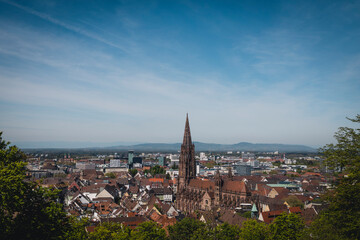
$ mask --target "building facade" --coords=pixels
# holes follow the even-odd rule
[[[233,181],[231,170],[227,177],[221,177],[218,170],[214,179],[208,179],[204,180],[196,178],[195,147],[191,140],[191,136],[188,115],[186,119],[183,142],[181,148],[179,163],[179,173],[177,190],[176,203],[177,209],[186,213],[192,213],[198,210],[209,210],[215,207],[235,208],[240,206],[241,203],[250,202],[251,195],[244,181]]]
[[[235,165],[235,171],[236,175],[243,176],[249,176],[251,175],[251,171],[252,167],[249,165],[241,164],[239,165]]]

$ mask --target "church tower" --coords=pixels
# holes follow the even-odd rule
[[[186,119],[186,121],[184,134],[183,141],[181,148],[179,163],[179,169],[178,188],[178,192],[180,192],[185,188],[186,188],[190,181],[192,179],[196,178],[196,172],[195,151],[195,147],[193,143],[192,143],[189,123],[188,116],[187,114]]]
[[[215,181],[215,202],[214,200],[215,205],[219,206],[222,199],[221,193],[222,191],[223,181],[220,175],[219,169],[218,171],[217,169],[215,176],[214,175]]]

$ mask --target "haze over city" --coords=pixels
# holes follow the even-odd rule
[[[341,126],[351,126],[345,117],[353,117],[360,111],[360,5],[358,1],[220,1],[204,2],[182,1],[17,1],[0,0],[0,131],[4,132],[4,138],[22,147],[39,147],[42,142],[58,142],[60,147],[67,145],[72,147],[150,142],[172,143],[181,141],[186,113],[189,113],[193,141],[230,144],[240,142],[302,144],[310,146],[321,146],[333,141],[333,133]]]

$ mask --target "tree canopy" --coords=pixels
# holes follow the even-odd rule
[[[239,234],[239,239],[242,240],[264,240],[269,239],[269,229],[267,225],[263,223],[261,223],[255,220],[247,220],[249,221],[245,221],[243,225]]]
[[[134,230],[132,235],[132,239],[145,240],[164,240],[168,237],[166,237],[166,233],[164,229],[156,223],[151,221],[147,221],[149,222],[144,222],[138,225],[138,227]]]
[[[324,147],[320,149],[323,154],[325,158],[325,164],[332,169],[336,170],[341,172],[344,171],[351,174],[355,174],[360,172],[360,128],[340,127],[334,136],[337,142],[336,144],[328,144]],[[360,115],[357,115],[355,119],[347,118],[347,119],[354,123],[359,124],[360,122]]]
[[[138,172],[138,170],[136,169],[129,169],[129,172],[132,177],[134,177]]]
[[[62,208],[62,205],[55,202],[57,198],[57,192],[50,189],[43,188],[30,181],[25,180],[26,174],[25,161],[26,157],[23,152],[19,150],[16,146],[9,146],[10,143],[2,139],[2,132],[0,132],[0,225],[0,231],[5,239],[60,239],[64,237],[66,233],[71,230],[71,225]]]
[[[129,228],[125,227],[121,224],[115,223],[103,223],[95,228],[95,231],[88,234],[88,239],[91,240],[123,240],[130,239],[131,235],[131,231]]]
[[[313,224],[311,234],[312,238],[317,239],[360,239],[360,128],[340,127],[338,132],[335,133],[337,144],[328,144],[321,150],[325,157],[325,163],[329,168],[342,173],[335,184],[334,189],[327,194],[324,198],[328,204],[328,208],[322,212],[317,220]],[[348,119],[354,123],[360,124],[360,115],[357,115],[355,119]]]
[[[291,207],[300,207],[302,210],[304,207],[304,203],[298,198],[294,195],[290,195],[290,196],[285,198],[285,199],[282,200],[286,201],[289,205]]]
[[[276,217],[274,221],[270,224],[270,229],[271,239],[282,240],[298,240],[303,238],[304,236],[304,232],[305,226],[300,216],[297,215],[292,213],[291,214],[283,213],[280,216]]]
[[[178,222],[173,226],[169,226],[168,229],[170,237],[171,240],[190,240],[192,235],[198,230],[205,231],[205,225],[202,221],[196,220],[192,218],[185,218]]]

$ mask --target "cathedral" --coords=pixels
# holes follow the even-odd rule
[[[178,210],[187,213],[192,213],[195,211],[200,210],[207,211],[215,207],[234,208],[239,207],[241,203],[249,203],[250,201],[251,194],[244,182],[233,180],[232,174],[230,170],[227,176],[222,177],[218,171],[213,179],[197,179],[196,174],[195,147],[191,139],[190,126],[187,114],[183,141],[181,148],[179,163],[179,172],[177,189],[176,204]]]

